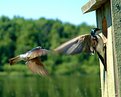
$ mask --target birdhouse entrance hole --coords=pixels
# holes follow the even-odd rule
[[[104,18],[102,21],[102,32],[107,39],[108,30],[107,32],[107,28],[108,29],[107,25],[107,21],[105,17]],[[104,49],[105,51],[105,56],[104,61],[106,62],[104,62],[106,66],[105,65],[107,71],[107,51],[106,47],[107,49],[106,45]]]
[[[107,38],[107,22],[105,16],[104,19],[102,21],[102,31],[106,38]]]

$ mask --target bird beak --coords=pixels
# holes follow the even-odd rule
[[[95,30],[99,31],[102,30],[98,28]]]
[[[100,33],[102,30],[98,28],[95,30],[97,30],[96,33]]]

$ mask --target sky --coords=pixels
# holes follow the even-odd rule
[[[18,16],[23,17],[27,19],[31,19],[30,18],[34,19],[38,19],[42,17],[44,17],[48,19],[58,19],[62,21],[63,22],[68,22],[72,24],[78,25],[84,22],[85,22],[90,25],[95,25],[96,27],[96,21],[95,12],[91,12],[89,13],[83,14],[80,8],[90,0],[0,0],[0,16],[8,16],[9,18],[13,18],[14,16]]]

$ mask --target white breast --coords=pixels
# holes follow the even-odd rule
[[[103,56],[104,56],[104,44],[102,39],[101,36],[97,35],[98,40],[98,44],[96,48],[97,51]]]
[[[29,53],[24,53],[26,54],[22,54],[21,53],[20,58],[24,60],[27,58],[28,54]]]

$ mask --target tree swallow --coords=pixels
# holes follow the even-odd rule
[[[82,52],[90,53],[94,53],[96,52],[99,58],[103,64],[104,66],[105,71],[107,70],[106,66],[105,57],[105,46],[106,46],[105,44],[106,38],[104,38],[105,36],[101,33],[99,33],[100,29],[99,28],[95,28],[91,29],[91,30],[90,34],[88,34],[80,35],[64,43],[55,49],[53,50],[59,53],[71,55],[78,54]]]
[[[47,51],[49,50],[43,49],[39,46],[40,47],[33,48],[33,49],[29,51],[24,54],[21,54],[15,57],[10,59],[9,61],[10,65],[12,65],[19,61],[24,60],[22,61],[26,61],[26,63],[30,70],[34,73],[36,73],[40,75],[44,75],[43,76],[48,74],[47,70],[45,70],[44,65],[41,61],[39,57],[43,55],[45,55],[49,52]]]

